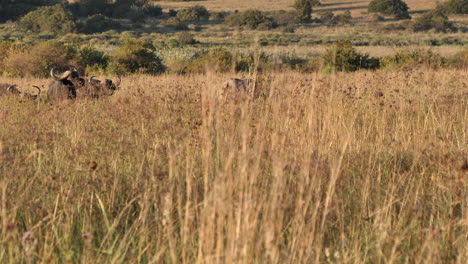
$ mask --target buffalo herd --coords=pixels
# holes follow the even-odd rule
[[[50,76],[52,79],[48,87],[47,94],[47,100],[51,103],[69,100],[75,100],[81,98],[92,98],[94,99],[113,95],[115,91],[119,89],[121,83],[121,79],[119,76],[117,83],[109,79],[99,80],[92,76],[86,79],[81,76],[79,72],[74,66],[60,75],[56,75],[55,68],[50,69]],[[223,97],[225,98],[233,96],[236,97],[243,97],[251,93],[252,86],[256,83],[253,79],[243,79],[231,78],[224,82],[221,92]],[[0,96],[5,95],[12,95],[29,99],[37,99],[41,93],[41,89],[37,86],[32,86],[38,90],[38,94],[30,94],[19,90],[16,85],[0,83]]]
[[[50,75],[52,79],[48,87],[47,100],[51,103],[67,100],[74,100],[80,98],[98,98],[113,95],[115,91],[119,89],[121,83],[121,79],[119,76],[117,83],[109,79],[102,81],[97,79],[93,76],[87,79],[83,78],[75,67],[73,67],[58,76],[56,75],[55,68],[51,68]],[[32,86],[38,90],[38,94],[30,94],[19,90],[16,85],[0,83],[0,96],[5,95],[11,95],[29,99],[38,99],[42,90],[37,86]]]

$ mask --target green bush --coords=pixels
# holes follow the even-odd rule
[[[117,51],[112,59],[112,63],[109,66],[111,72],[119,74],[143,73],[152,74],[158,74],[163,73],[166,69],[161,60],[155,52],[155,47],[150,43],[149,43],[134,39],[129,39],[124,41],[123,45]]]
[[[359,53],[352,45],[350,41],[346,40],[347,41],[341,41],[332,45],[330,48],[328,48],[322,58],[326,69],[329,70],[343,71],[345,72],[356,71],[362,69],[377,69],[379,66],[379,60],[375,58],[369,57],[369,55]]]
[[[274,28],[276,24],[273,19],[269,17],[261,11],[257,10],[247,10],[247,11],[231,15],[226,18],[225,22],[227,25],[250,29],[256,29],[260,27],[262,30]]]
[[[368,8],[368,12],[373,13],[381,13],[385,15],[392,15],[399,19],[406,19],[410,18],[408,11],[409,8],[405,2],[401,0],[373,0],[369,3]]]
[[[45,32],[51,32],[55,33],[60,34],[72,33],[76,31],[77,27],[77,23],[75,18],[70,11],[66,9],[61,5],[54,5],[56,6],[45,7],[41,7],[34,11],[28,13],[20,20],[19,24],[20,28],[24,30],[29,31],[36,33]]]
[[[438,5],[437,8],[440,9],[449,14],[468,14],[468,0],[449,0]]]
[[[210,17],[210,13],[208,11],[204,6],[196,5],[196,6],[184,9],[178,11],[176,17],[180,19],[182,21],[197,21],[206,20]]]
[[[202,54],[200,56],[196,57],[188,64],[187,68],[187,72],[194,73],[205,73],[208,67],[212,67],[211,71],[212,70],[219,72],[230,72],[235,68],[234,61],[234,57],[232,53],[224,49],[215,49]]]
[[[80,31],[87,34],[91,34],[94,33],[107,31],[113,29],[120,28],[121,24],[118,22],[101,14],[96,14],[98,15],[94,15],[90,16],[83,20],[83,21],[80,25]]]
[[[175,17],[170,17],[162,22],[161,24],[164,26],[175,29],[176,30],[187,30],[188,28],[188,26],[182,22],[179,18]]]
[[[310,22],[311,18],[312,10],[312,4],[310,0],[295,0],[294,7],[296,10],[296,14],[295,21],[298,23],[306,23]]]
[[[443,11],[439,9],[435,9],[428,12],[419,17],[414,20],[411,26],[412,30],[416,32],[422,31],[426,31],[431,29],[435,29],[435,31],[440,32],[452,32],[457,30],[452,23],[448,19],[447,15],[445,15]]]
[[[87,69],[87,73],[90,70],[96,72],[100,70],[102,72],[106,69],[109,63],[110,59],[110,57],[104,54],[104,52],[95,49],[91,47],[84,47],[79,50],[79,55],[78,66],[81,68]]]
[[[348,10],[343,13],[344,14],[339,14],[335,16],[331,19],[330,24],[337,25],[343,25],[348,24],[350,23],[352,19],[351,12]]]
[[[392,68],[413,67],[419,65],[423,65],[427,66],[431,68],[438,68],[442,66],[446,63],[445,59],[438,54],[436,54],[429,50],[418,49],[414,50],[405,50],[399,51],[395,54],[390,56],[386,56],[381,58],[381,64],[382,68]]]
[[[226,17],[226,13],[224,12],[212,12],[209,19],[215,21],[224,21],[225,17]]]
[[[270,58],[266,53],[262,52],[258,53],[254,53],[250,52],[251,53],[239,54],[235,57],[235,71],[238,72],[250,72],[259,71],[259,72],[263,71],[269,66],[268,64],[270,60]]]
[[[178,32],[175,34],[175,38],[178,42],[179,43],[183,45],[188,45],[197,43],[198,42],[194,39],[194,35],[189,32]]]
[[[279,60],[279,65],[280,63],[281,68],[286,67],[287,69],[296,70],[300,69],[300,68],[308,62],[308,59],[299,57],[295,52],[295,51],[291,52],[280,52],[278,56]]]
[[[333,12],[329,11],[325,11],[327,12],[322,12],[318,14],[318,18],[321,23],[329,23],[333,20],[334,16]]]
[[[160,6],[147,3],[142,6],[142,9],[146,15],[153,17],[157,17],[162,15],[163,13],[162,9]]]

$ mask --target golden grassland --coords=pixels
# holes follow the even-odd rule
[[[164,8],[183,8],[196,5],[202,5],[211,11],[224,11],[237,10],[242,11],[250,9],[258,9],[264,11],[287,10],[292,10],[293,8],[294,0],[258,0],[254,1],[250,0],[238,0],[234,1],[228,0],[207,0],[205,1],[180,1],[176,2],[172,1],[155,1],[154,3]],[[343,11],[350,10],[353,15],[360,15],[364,12],[367,12],[367,7],[371,0],[321,0],[322,6],[314,7],[314,11],[320,12],[327,11]],[[434,8],[438,2],[442,2],[444,1],[430,0],[404,0],[408,5],[411,12],[417,12],[429,10]]]
[[[412,70],[322,74],[275,73],[256,76],[256,97],[232,101],[220,101],[217,96],[221,83],[229,76],[217,74],[186,76],[165,75],[156,77],[140,76],[123,78],[123,88],[113,96],[99,100],[81,100],[54,105],[42,101],[31,102],[9,97],[0,97],[0,263],[371,263],[466,263],[468,259],[468,225],[467,208],[468,174],[467,109],[468,83],[466,70],[430,70],[421,68]],[[34,84],[46,84],[48,80],[0,78],[0,82],[17,83],[21,88]]]

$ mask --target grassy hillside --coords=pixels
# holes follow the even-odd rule
[[[237,10],[241,11],[249,9],[256,9],[268,11],[293,9],[292,6],[295,0],[259,0],[255,1],[247,0],[238,0],[234,1],[226,0],[208,0],[204,1],[156,1],[154,2],[164,8],[182,8],[197,5],[205,5],[209,10],[216,11],[222,11]],[[330,11],[341,11],[350,10],[354,14],[359,14],[364,11],[367,11],[367,6],[371,0],[321,0],[322,6],[314,8],[317,12]],[[409,7],[411,12],[419,12],[434,8],[439,1],[435,0],[405,0]]]

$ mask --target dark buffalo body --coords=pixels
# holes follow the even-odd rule
[[[119,87],[121,83],[121,79],[119,76],[119,81],[116,83],[109,79],[105,79],[104,81],[94,79],[95,76],[91,76],[85,86],[80,88],[78,91],[78,96],[80,97],[97,98],[104,96],[111,96]]]
[[[69,70],[63,73],[61,77],[57,77],[54,73],[54,69],[52,69],[50,73],[52,78],[54,79],[49,85],[49,89],[47,95],[49,102],[64,100],[69,99],[76,99],[77,94],[77,90],[81,87],[84,81],[76,70]]]

